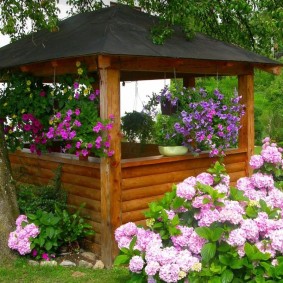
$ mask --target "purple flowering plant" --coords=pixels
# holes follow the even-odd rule
[[[127,264],[132,276],[131,282],[183,282],[187,283],[256,282],[283,282],[283,221],[282,217],[283,207],[283,193],[277,186],[272,174],[256,172],[249,177],[240,178],[236,183],[236,187],[230,186],[230,177],[226,174],[224,165],[217,162],[209,170],[194,177],[189,177],[182,182],[173,186],[172,191],[165,194],[162,199],[149,205],[149,209],[146,213],[146,219],[147,228],[139,227],[134,223],[130,222],[119,227],[115,232],[115,237],[121,253],[116,257],[115,264]],[[276,158],[277,151],[269,149],[268,160],[264,160],[262,167],[266,162],[278,165],[282,159]],[[282,162],[280,167],[282,171]]]
[[[210,156],[223,156],[225,149],[237,146],[239,130],[241,126],[241,118],[244,114],[244,106],[240,102],[241,97],[235,93],[232,98],[228,98],[216,89],[213,93],[209,93],[203,89],[179,87],[170,87],[166,86],[158,95],[154,94],[146,105],[144,106],[145,110],[155,115],[158,111],[158,105],[165,106],[165,103],[170,105],[172,111],[171,115],[175,117],[176,122],[174,128],[176,135],[182,135],[184,140],[183,144],[194,145],[194,152],[200,152],[208,149]]]

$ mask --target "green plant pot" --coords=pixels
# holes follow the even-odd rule
[[[158,149],[161,155],[168,156],[175,156],[184,155],[188,152],[188,148],[184,146],[158,146]]]

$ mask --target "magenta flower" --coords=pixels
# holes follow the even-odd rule
[[[80,109],[77,108],[75,111],[75,115],[77,116],[80,115],[81,112]]]
[[[60,119],[62,115],[61,114],[59,111],[58,113],[56,113],[55,117],[58,119]]]
[[[29,117],[29,115],[27,114],[23,114],[22,117],[23,122],[24,121],[28,121]]]
[[[102,130],[103,130],[104,127],[102,123],[101,122],[97,122],[96,126],[93,127],[93,131],[97,133]]]
[[[73,84],[74,89],[78,89],[79,88],[79,84],[80,83],[76,82]]]
[[[33,249],[32,252],[32,256],[35,257],[36,257],[38,253],[37,250]]]
[[[80,96],[80,95],[77,91],[75,94],[75,99],[78,100]]]
[[[76,143],[76,148],[79,149],[80,148],[82,143],[79,141]]]
[[[24,130],[26,131],[30,131],[32,129],[31,125],[27,124],[24,125]]]
[[[95,98],[95,94],[93,93],[92,92],[89,96],[89,100],[93,101]]]
[[[67,144],[66,144],[65,148],[67,149],[71,149],[72,147],[73,146],[69,143]]]
[[[42,255],[42,259],[46,261],[50,261],[50,259],[48,253],[43,253]]]
[[[44,90],[41,90],[39,94],[42,98],[43,97],[47,95],[46,94]]]
[[[81,153],[83,156],[88,156],[89,153],[87,149],[83,149],[82,148]]]
[[[77,120],[75,120],[74,123],[75,126],[80,127],[81,126],[81,122]]]
[[[111,150],[107,152],[107,156],[110,157],[114,155],[114,150]]]

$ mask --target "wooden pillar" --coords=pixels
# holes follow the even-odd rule
[[[252,171],[248,163],[251,157],[254,153],[254,80],[253,73],[249,75],[242,75],[238,76],[238,91],[240,96],[242,96],[241,102],[246,106],[246,110],[245,114],[242,118],[242,127],[239,134],[239,148],[247,149],[246,162],[246,174],[251,176]]]
[[[120,71],[116,69],[111,68],[111,57],[99,56],[98,62],[100,77],[100,114],[101,118],[108,118],[111,113],[115,117],[113,129],[110,131],[111,141],[111,147],[114,151],[114,155],[111,157],[102,158],[100,166],[101,180],[101,253],[102,259],[106,267],[111,267],[114,257],[118,254],[118,249],[114,237],[115,229],[121,225],[121,148],[120,125]]]
[[[183,80],[183,86],[187,88],[191,88],[195,87],[196,83],[195,82],[195,77],[191,76],[187,76],[189,77],[184,77]]]

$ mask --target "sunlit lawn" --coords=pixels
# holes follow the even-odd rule
[[[19,257],[15,262],[8,264],[0,264],[0,282],[8,282],[12,283],[16,282],[25,283],[58,283],[70,283],[74,282],[79,283],[86,283],[90,282],[97,283],[126,283],[129,279],[129,274],[127,269],[121,268],[115,268],[107,270],[97,270],[82,268],[68,268],[59,266],[55,267],[50,267],[30,266],[25,259]]]

